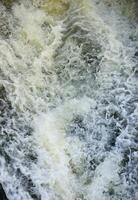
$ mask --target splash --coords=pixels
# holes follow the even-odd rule
[[[0,179],[7,196],[11,200],[88,200],[100,200],[137,199],[137,142],[138,99],[137,94],[137,19],[121,12],[123,6],[118,7],[118,2],[108,1],[89,0],[85,1],[81,0],[72,1],[64,0],[21,0],[13,1],[9,1],[9,5],[4,1],[0,2],[0,115],[0,138]]]

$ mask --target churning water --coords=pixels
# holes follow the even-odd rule
[[[0,180],[9,200],[136,200],[138,196],[138,80],[138,30],[136,5],[132,7],[135,9],[128,15],[129,8],[125,4],[119,5],[117,1],[79,0],[19,0],[15,1],[0,1],[0,8]],[[130,16],[135,12],[135,16]]]

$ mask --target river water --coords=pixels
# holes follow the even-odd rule
[[[138,123],[138,67],[138,26],[136,18],[127,15],[115,1],[81,0],[23,0],[15,2],[7,8],[0,2],[0,180],[9,200],[136,200],[138,196]]]

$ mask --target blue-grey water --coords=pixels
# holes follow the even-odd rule
[[[138,14],[137,1],[81,0],[1,0],[0,5],[0,181],[9,200],[138,200],[138,195],[138,22],[137,18]]]

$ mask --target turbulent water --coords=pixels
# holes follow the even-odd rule
[[[138,41],[137,4],[129,5],[125,2],[101,0],[26,0],[6,1],[2,0],[0,4],[0,181],[9,200],[134,200],[138,199],[138,79]]]

